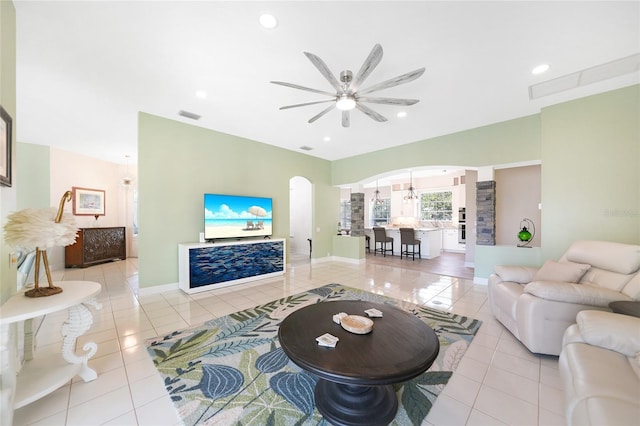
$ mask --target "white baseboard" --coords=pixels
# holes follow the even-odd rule
[[[139,288],[137,294],[140,296],[156,294],[170,291],[179,290],[179,283],[171,283],[163,285],[156,286]]]
[[[325,256],[327,257],[319,258],[315,258],[311,260],[311,264],[317,263],[321,263],[333,261],[337,261],[354,264],[364,264],[366,261],[366,259],[359,259],[347,258],[336,256]]]
[[[475,277],[474,275],[473,283],[475,284],[488,285],[488,280],[487,278]]]

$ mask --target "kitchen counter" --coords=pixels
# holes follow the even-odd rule
[[[431,259],[440,256],[442,248],[442,236],[443,228],[426,227],[424,228],[414,228],[415,230],[416,238],[421,241],[420,248],[422,254],[422,258]],[[393,249],[393,254],[399,256],[401,251],[401,247],[400,232],[399,228],[394,227],[385,228],[388,236],[394,239]],[[375,246],[374,242],[375,240],[373,230],[372,228],[365,228],[365,234],[371,236],[371,249],[373,250]]]

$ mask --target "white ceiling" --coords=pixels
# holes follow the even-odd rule
[[[640,52],[640,1],[615,2],[520,2],[342,1],[338,2],[146,1],[14,1],[17,18],[17,139],[21,142],[48,145],[123,164],[127,155],[137,158],[137,112],[142,111],[320,157],[334,160],[536,113],[544,106],[640,82],[639,71],[530,101],[527,87]],[[274,79],[328,91],[333,89],[304,55],[305,50],[321,57],[335,74],[347,68],[356,73],[376,42],[382,45],[385,56],[363,86],[370,85],[425,66],[427,72],[416,81],[375,93],[379,96],[418,98],[420,103],[407,107],[369,105],[389,119],[387,123],[377,123],[356,110],[351,113],[351,128],[342,128],[337,109],[309,125],[306,120],[325,108],[324,104],[280,111],[279,106],[321,99],[325,97],[268,83]],[[258,26],[258,16],[268,10],[280,20],[277,28],[269,31]],[[542,76],[533,76],[529,70],[546,61],[552,68]],[[196,122],[176,115],[181,109],[203,116]],[[208,92],[206,100],[194,96],[197,89]],[[401,120],[395,115],[403,109],[409,114]],[[300,151],[302,145],[313,147],[312,151]]]

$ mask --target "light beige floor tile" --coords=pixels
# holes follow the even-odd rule
[[[67,426],[85,426],[88,424],[100,424],[105,423],[133,410],[133,406],[128,386],[123,386],[84,403],[70,408],[68,412]]]
[[[90,382],[86,382],[80,381],[72,383],[69,405],[71,407],[79,405],[103,395],[116,389],[128,386],[127,377],[125,373],[125,369],[123,367],[108,371],[98,375],[98,378]]]
[[[157,332],[153,329],[149,329],[141,332],[127,335],[119,338],[120,345],[123,350],[131,347],[140,345],[144,344],[146,340],[157,336]]]
[[[559,416],[563,416],[565,411],[565,397],[563,391],[559,389],[540,383],[539,387],[540,399],[540,408],[548,411]]]
[[[134,409],[118,417],[104,423],[102,424],[105,426],[138,426],[138,422]]]
[[[142,379],[158,373],[150,357],[148,355],[147,357],[130,363],[125,362],[125,367],[127,374],[128,379],[130,383],[135,382]]]
[[[541,364],[540,369],[540,383],[559,390],[563,390],[564,386],[563,384],[557,368],[549,367],[547,363]]]
[[[136,408],[140,407],[166,395],[164,383],[159,375],[155,374],[134,382],[130,382],[130,386],[133,403]]]
[[[500,391],[488,386],[482,386],[479,392],[474,408],[484,413],[509,425],[528,426],[537,426],[538,422],[537,413],[538,409],[537,405],[529,403],[504,392]]]
[[[455,371],[454,375],[458,374],[462,375],[479,383],[482,383],[489,367],[489,364],[477,360],[468,356],[464,356]]]
[[[539,426],[564,426],[567,424],[563,414],[561,415],[551,412],[545,409],[541,408],[539,415],[540,416],[539,421]]]
[[[484,385],[489,386],[506,393],[514,397],[536,405],[538,404],[538,381],[530,380],[521,376],[496,367],[495,365],[491,365],[484,379]]]
[[[162,397],[136,408],[136,414],[140,425],[176,425],[182,423],[169,397],[166,395]]]
[[[481,383],[475,381],[462,375],[454,373],[445,387],[443,393],[470,407],[474,405]]]
[[[473,409],[465,426],[507,426],[507,424],[500,421],[488,415],[481,412],[476,409]]]
[[[436,400],[425,420],[436,426],[455,426],[464,425],[472,408],[447,395],[440,395]]]
[[[539,380],[540,374],[540,367],[538,361],[526,360],[519,357],[498,351],[495,353],[492,364],[493,366],[535,381]]]

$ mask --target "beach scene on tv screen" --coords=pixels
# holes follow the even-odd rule
[[[272,235],[272,202],[271,198],[226,195],[206,194],[204,199],[205,219],[205,238],[210,239],[247,237]]]

